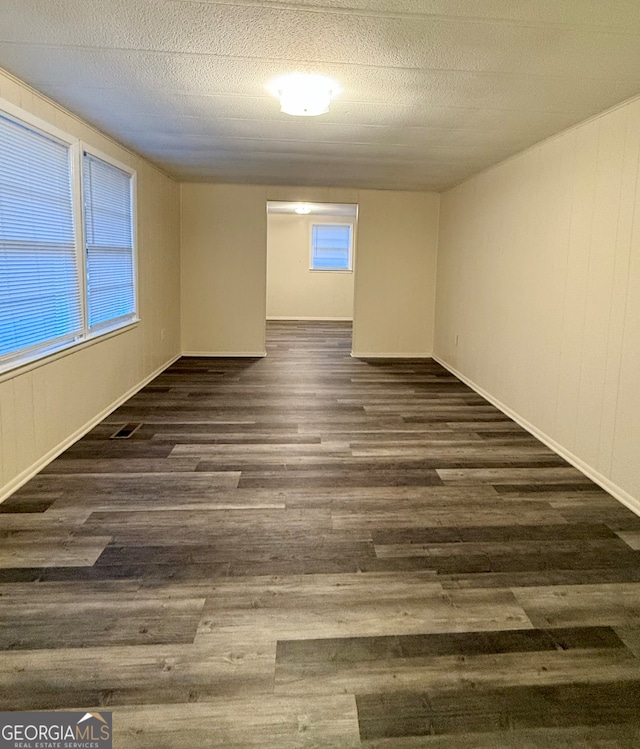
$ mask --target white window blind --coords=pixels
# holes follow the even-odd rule
[[[133,244],[132,175],[86,152],[83,155],[83,192],[86,257],[88,325],[91,332],[96,329],[125,323],[136,318],[135,276]]]
[[[7,365],[70,341],[82,333],[83,322],[74,227],[70,146],[41,131],[0,114],[0,369]]]
[[[316,270],[351,270],[351,264],[352,226],[345,224],[312,224],[311,269]]]

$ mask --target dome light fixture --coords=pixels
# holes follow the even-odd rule
[[[269,87],[272,93],[279,98],[282,112],[294,116],[316,116],[327,112],[332,99],[340,90],[339,86],[332,79],[316,74],[294,73],[277,78]]]
[[[302,215],[306,215],[310,214],[312,210],[310,206],[308,205],[301,204],[301,205],[296,206],[294,210],[296,214]]]

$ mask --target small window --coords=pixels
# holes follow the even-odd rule
[[[132,175],[125,171],[85,151],[83,157],[83,184],[86,263],[88,328],[91,333],[107,328],[117,327],[136,319],[136,306],[134,260]]]
[[[311,239],[311,259],[310,266],[311,270],[334,271],[350,271],[352,267],[352,224],[313,224]]]

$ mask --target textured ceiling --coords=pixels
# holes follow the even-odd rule
[[[0,65],[180,179],[275,184],[325,185],[399,189],[443,189],[538,141],[640,92],[640,2],[636,0],[299,0],[284,2],[271,0],[0,0]],[[295,71],[317,72],[337,79],[343,91],[328,113],[316,118],[295,118],[282,114],[266,86],[276,76]]]

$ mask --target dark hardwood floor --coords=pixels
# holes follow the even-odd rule
[[[337,323],[273,323],[268,325],[268,357],[261,360],[182,358],[0,506],[0,709],[111,709],[117,749],[470,748],[640,747],[640,519],[433,361],[363,361],[350,358],[350,325]],[[140,425],[128,439],[110,439],[120,427]]]

